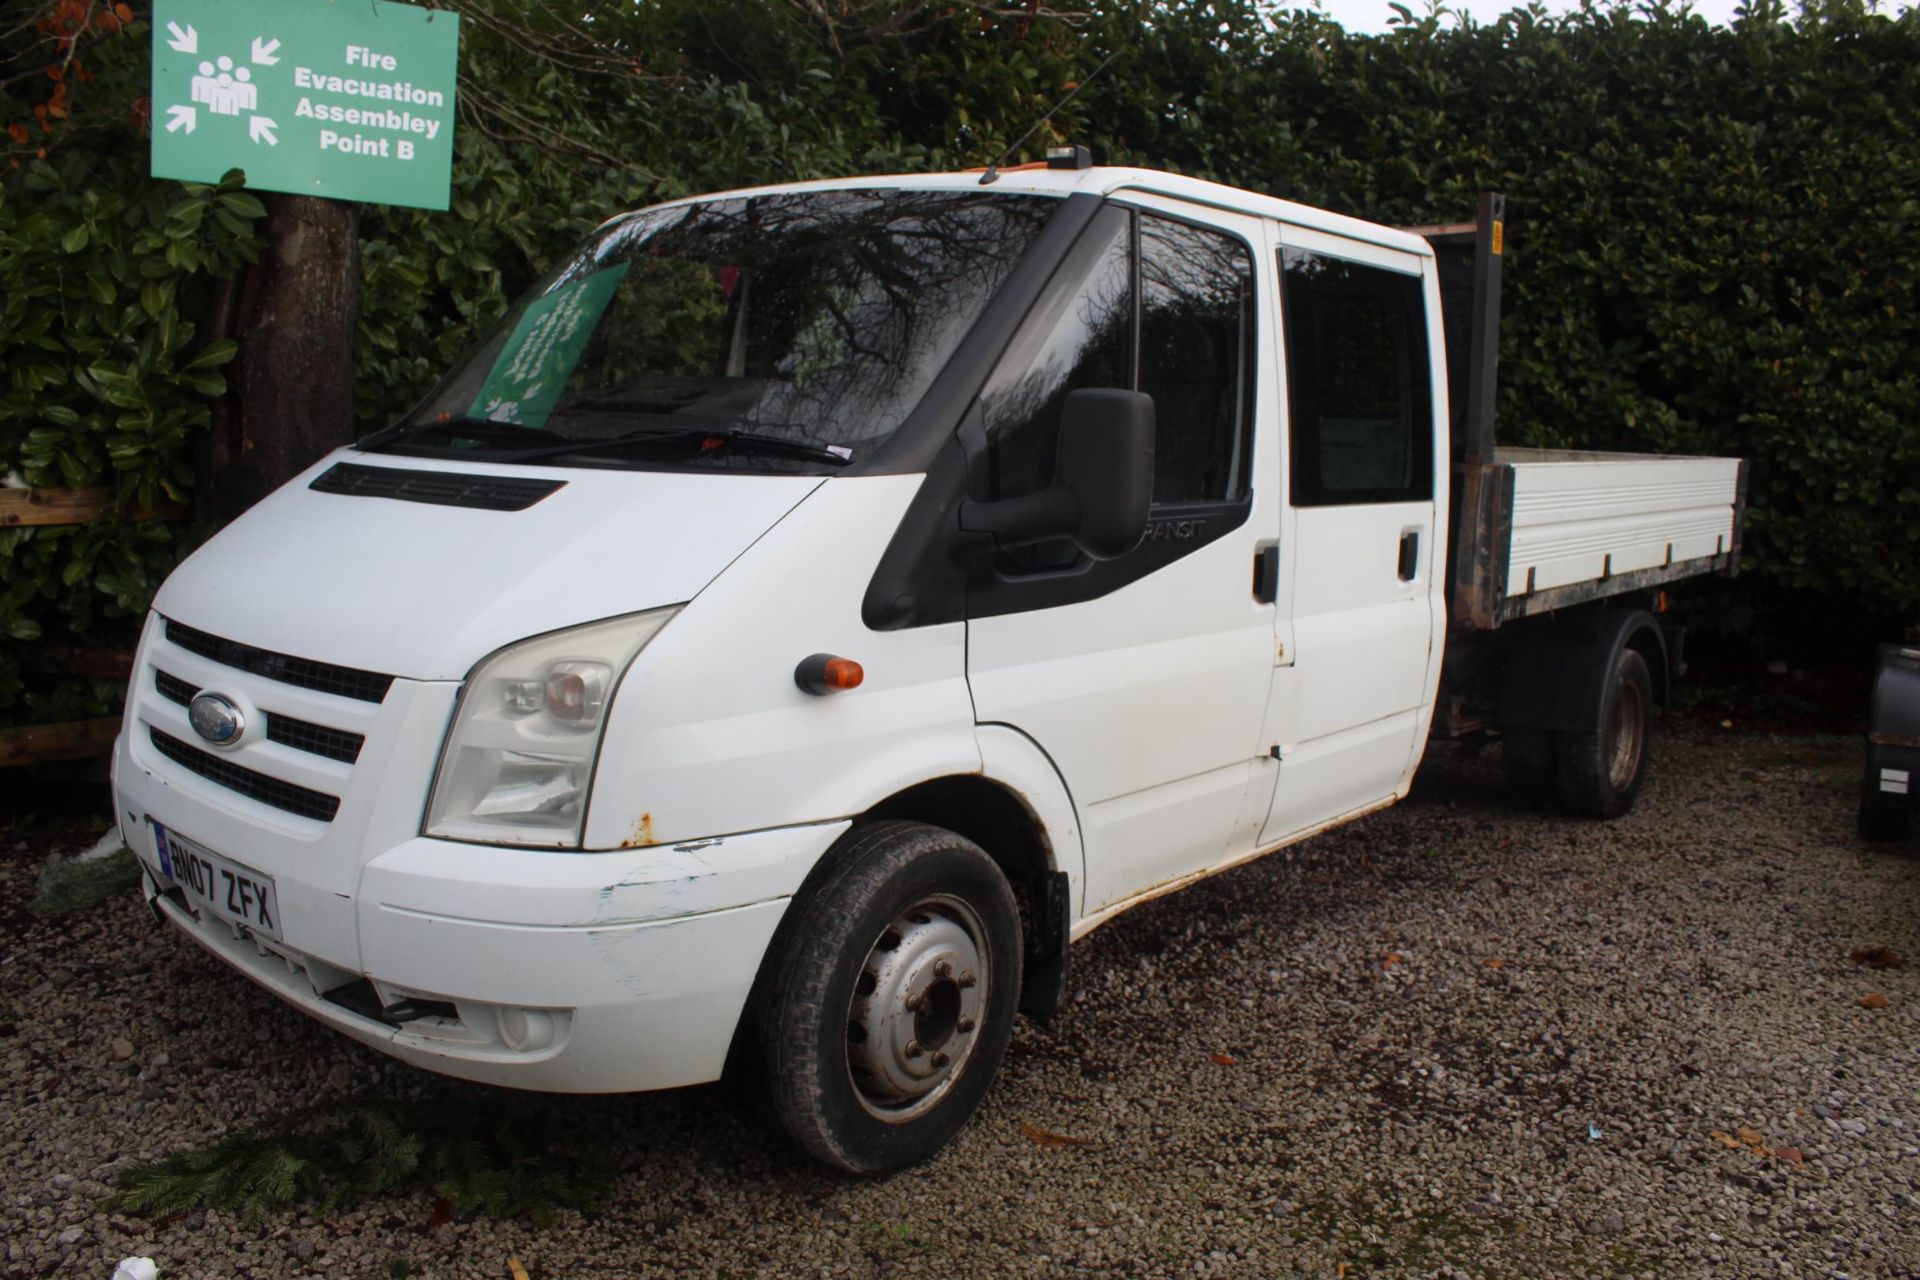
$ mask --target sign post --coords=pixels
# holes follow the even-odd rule
[[[153,119],[151,165],[155,177],[215,182],[230,168],[244,169],[250,188],[394,205],[446,209],[449,201],[458,53],[459,15],[381,0],[305,0],[299,4],[266,4],[256,0],[156,0],[153,25]]]

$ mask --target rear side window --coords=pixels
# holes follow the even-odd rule
[[[1296,506],[1423,501],[1433,497],[1433,427],[1424,294],[1418,277],[1299,250],[1281,251],[1291,430],[1292,498]]]

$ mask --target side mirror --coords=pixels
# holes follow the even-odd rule
[[[1055,478],[1046,490],[996,502],[963,502],[959,516],[962,529],[991,535],[1002,548],[1069,536],[1084,553],[1097,560],[1113,560],[1133,549],[1144,535],[1151,502],[1154,467],[1155,417],[1152,396],[1140,392],[1091,388],[1069,391],[1064,404],[1056,449]]]

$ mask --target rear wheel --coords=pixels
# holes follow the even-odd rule
[[[1615,659],[1607,681],[1600,731],[1558,735],[1554,793],[1561,808],[1570,814],[1602,818],[1620,817],[1632,808],[1643,781],[1649,759],[1653,712],[1653,681],[1643,656],[1632,649],[1622,649]]]
[[[1008,1044],[1019,991],[1022,953],[1018,909],[1004,874],[979,846],[943,828],[888,821],[856,829],[843,839],[827,876],[792,908],[765,960],[751,1026],[764,1096],[773,1120],[802,1149],[825,1164],[851,1173],[876,1173],[924,1161],[942,1148],[973,1114],[990,1086]]]

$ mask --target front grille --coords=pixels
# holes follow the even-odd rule
[[[168,619],[164,631],[169,642],[215,662],[283,683],[374,703],[383,701],[393,680],[392,676],[310,660],[255,647],[209,634]]]
[[[340,802],[338,798],[265,775],[191,746],[149,725],[149,734],[154,747],[171,761],[210,780],[266,805],[322,822],[331,822],[336,815]]]
[[[283,714],[268,712],[266,716],[266,735],[269,740],[294,748],[351,764],[355,762],[364,744],[364,735],[330,728]],[[156,668],[154,673],[156,690],[164,697],[181,705],[189,705],[199,691],[193,684]]]
[[[351,764],[355,762],[364,744],[362,735],[334,729],[275,713],[267,713],[267,736],[270,741]]]
[[[353,496],[380,497],[405,501],[497,511],[524,511],[565,485],[564,481],[399,469],[338,463],[309,484],[312,491]]]
[[[180,705],[188,705],[199,691],[193,684],[163,671],[155,669],[155,683],[157,691],[164,697]]]

